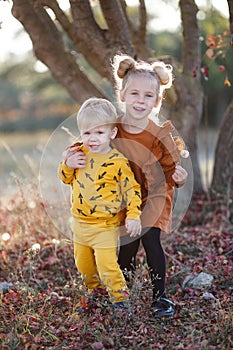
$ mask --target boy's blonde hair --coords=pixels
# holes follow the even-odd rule
[[[85,101],[80,108],[77,117],[77,122],[79,130],[85,130],[89,129],[93,127],[107,125],[113,128],[116,125],[117,115],[116,109],[113,104],[109,101],[105,99],[93,97]]]
[[[172,75],[172,66],[165,63],[161,61],[157,61],[150,63],[152,64],[142,61],[136,61],[131,57],[127,55],[115,55],[113,62],[113,71],[117,90],[120,91],[120,90],[124,93],[127,88],[129,83],[132,78],[137,77],[144,76],[149,78],[155,87],[155,92],[158,98],[162,95],[163,91],[171,87],[173,78]]]

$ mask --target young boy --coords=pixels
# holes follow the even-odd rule
[[[117,133],[116,121],[117,115],[115,108],[108,100],[96,98],[89,98],[81,107],[78,113],[77,120],[82,143],[77,143],[69,147],[64,153],[64,159],[59,167],[59,177],[66,184],[70,185],[72,190],[72,213],[73,219],[72,228],[74,240],[74,256],[76,265],[81,274],[85,284],[90,292],[105,287],[114,306],[124,308],[124,303],[129,297],[128,289],[123,275],[117,261],[117,245],[120,222],[119,212],[125,207],[126,211],[125,227],[132,238],[141,233],[140,210],[141,201],[140,186],[135,180],[127,160],[120,152],[111,148],[110,143],[115,137]]]

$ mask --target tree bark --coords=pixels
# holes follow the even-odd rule
[[[221,196],[224,200],[230,198],[231,188],[233,181],[233,100],[232,100],[225,113],[223,121],[221,126],[217,144],[215,154],[215,161],[213,174],[213,178],[210,191],[214,195]]]
[[[233,0],[227,0],[229,9],[229,14],[230,30],[231,34],[233,34]]]
[[[215,152],[215,160],[212,181],[210,191],[213,196],[220,197],[224,201],[228,201],[232,195],[233,187],[232,189],[233,183],[233,99],[227,109],[224,116],[220,130]],[[233,51],[233,0],[227,0],[229,9],[229,24],[231,36],[231,41],[232,49]]]

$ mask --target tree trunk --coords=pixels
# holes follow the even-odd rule
[[[223,121],[221,126],[218,140],[215,153],[215,161],[213,174],[213,178],[210,190],[212,194],[222,197],[224,199],[230,199],[231,188],[233,179],[233,100],[232,100],[225,113]]]
[[[231,195],[232,197],[233,175],[233,99],[227,109],[224,116],[220,130],[215,152],[215,160],[213,174],[212,182],[210,190],[211,194],[215,196],[219,197],[225,201],[229,201]],[[231,35],[231,44],[233,44],[233,0],[228,0],[229,12],[230,16],[229,19],[229,23]]]
[[[185,142],[189,150],[192,162],[194,175],[194,192],[202,192],[203,190],[198,159],[198,150],[197,139],[198,131],[202,115],[203,103],[203,92],[201,84],[200,69],[201,60],[199,36],[199,31],[196,16],[198,9],[194,1],[192,0],[180,0],[179,6],[180,5],[183,28],[183,50],[182,54],[183,68],[183,72],[179,75],[175,71],[175,104],[171,108],[170,112],[172,116],[172,121],[179,131]]]

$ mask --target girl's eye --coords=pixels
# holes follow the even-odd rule
[[[153,98],[153,95],[151,94],[147,94],[146,97]]]
[[[98,131],[98,134],[103,134],[105,132],[101,131]]]

